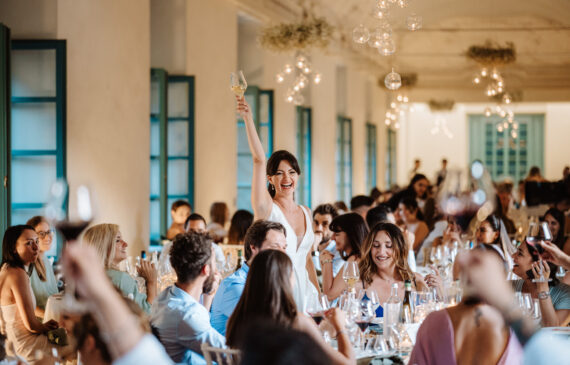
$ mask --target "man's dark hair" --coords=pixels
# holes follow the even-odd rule
[[[192,207],[190,203],[184,200],[176,200],[176,201],[172,203],[171,208],[172,211],[176,211],[179,207],[184,206],[185,206],[189,207],[190,211],[192,211]]]
[[[388,215],[392,212],[390,208],[387,204],[381,204],[373,208],[368,211],[366,217],[366,221],[370,230],[377,224],[381,222],[388,222]]]
[[[286,237],[286,229],[282,224],[275,222],[263,220],[257,220],[249,227],[246,233],[244,240],[244,252],[246,261],[250,260],[252,252],[251,247],[260,248],[265,240],[267,234],[270,230],[274,230],[282,232]]]
[[[184,225],[184,229],[187,230],[189,225],[189,222],[192,221],[199,221],[199,220],[203,221],[206,226],[207,224],[205,218],[201,215],[197,213],[192,213],[186,220]]]
[[[174,239],[170,252],[170,263],[177,275],[178,281],[182,283],[186,283],[193,280],[199,276],[203,266],[207,264],[211,257],[212,253],[212,240],[205,234],[191,232],[182,234],[178,234]]]
[[[331,214],[332,219],[336,218],[338,216],[338,212],[336,208],[333,205],[329,204],[322,204],[318,206],[313,210],[313,218],[314,218],[316,214],[325,215],[329,214],[330,216]]]
[[[371,197],[363,195],[357,195],[352,198],[350,202],[350,206],[351,210],[354,210],[363,206],[365,206],[369,207],[373,205],[374,201]]]

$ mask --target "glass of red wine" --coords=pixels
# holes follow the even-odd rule
[[[473,238],[474,229],[473,231],[475,217],[478,223],[485,219],[495,209],[496,196],[491,177],[480,160],[475,160],[467,171],[460,169],[450,169],[447,174],[437,195],[437,201],[443,212],[448,215],[454,217],[466,239],[466,241]]]
[[[65,241],[57,254],[60,261],[62,257],[67,244],[75,244],[81,234],[93,219],[93,204],[90,190],[84,185],[79,186],[70,194],[68,183],[63,179],[59,179],[51,186],[49,199],[45,211],[46,218],[51,222],[62,235]],[[69,313],[82,313],[86,311],[86,305],[78,300],[76,296],[75,284],[71,278],[64,278],[65,282],[65,287],[63,299],[63,306],[65,311]]]
[[[549,228],[548,223],[544,222],[538,222],[534,220],[531,220],[526,237],[526,242],[529,248],[529,252],[533,255],[533,251],[537,253],[535,255],[540,257],[543,254],[544,250],[540,243],[542,241],[547,241],[551,242],[553,238],[552,234]],[[533,282],[548,282],[553,280],[545,277],[541,266],[539,272],[539,278],[532,279]]]
[[[306,313],[311,316],[317,325],[321,323],[324,318],[324,312],[330,309],[330,304],[328,298],[325,294],[321,294],[317,297],[313,297],[312,301],[307,304]]]
[[[361,349],[365,349],[365,337],[364,335],[368,328],[371,322],[375,316],[375,312],[371,300],[367,298],[363,298],[359,303],[359,314],[355,320],[355,324],[360,328],[361,332]]]

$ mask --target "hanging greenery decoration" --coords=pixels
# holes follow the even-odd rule
[[[301,21],[294,23],[282,23],[264,28],[259,34],[258,41],[262,47],[273,51],[282,52],[294,50],[301,50],[311,47],[324,48],[328,46],[333,36],[334,27],[328,23],[325,18],[319,18],[305,15]]]
[[[454,104],[455,104],[454,100],[449,99],[441,100],[430,99],[428,102],[431,111],[450,111],[454,108]]]
[[[510,42],[507,42],[505,47],[499,45],[491,41],[487,41],[484,45],[475,45],[470,47],[467,51],[467,57],[485,66],[490,66],[505,65],[516,61],[516,53],[514,43]]]

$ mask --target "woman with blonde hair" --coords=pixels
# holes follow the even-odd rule
[[[58,293],[57,281],[55,277],[52,264],[45,254],[50,250],[53,242],[53,231],[45,218],[41,216],[35,216],[28,220],[26,224],[34,228],[38,236],[39,255],[36,261],[30,265],[29,271],[30,281],[34,295],[36,299],[36,307],[35,312],[38,317],[43,317],[46,304],[49,296]]]
[[[147,294],[141,293],[138,290],[136,280],[126,272],[119,270],[119,264],[127,258],[127,251],[128,243],[123,240],[118,224],[99,224],[88,229],[85,233],[82,242],[95,248],[102,263],[106,270],[107,275],[115,286],[120,289],[124,296],[132,298],[146,313],[150,313],[151,305],[157,294],[157,271],[151,263],[145,260],[141,260],[138,272],[146,280]]]
[[[364,289],[376,292],[380,303],[385,303],[390,296],[392,283],[397,283],[399,288],[398,295],[403,301],[404,293],[404,281],[411,281],[413,287],[420,291],[434,287],[441,293],[441,279],[438,275],[430,274],[424,278],[420,275],[412,272],[408,265],[407,259],[408,249],[401,231],[395,224],[382,222],[371,229],[362,246],[362,257],[359,263],[359,269]],[[383,317],[383,309],[380,305],[375,312],[378,317]]]

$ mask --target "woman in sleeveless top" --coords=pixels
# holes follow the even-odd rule
[[[20,225],[8,228],[4,235],[2,247],[2,262],[0,272],[0,307],[3,331],[6,335],[7,341],[17,354],[33,365],[36,361],[36,351],[40,351],[43,355],[51,354],[51,350],[55,345],[50,344],[46,335],[48,331],[58,328],[58,322],[51,320],[43,324],[36,318],[34,312],[36,305],[27,271],[28,266],[37,260],[39,254],[38,241],[38,236],[31,226]],[[42,359],[43,363],[48,359]]]
[[[261,219],[279,222],[286,228],[287,252],[293,264],[295,280],[294,293],[294,299],[299,309],[303,310],[304,304],[309,297],[318,295],[319,287],[313,263],[311,259],[310,250],[314,243],[314,234],[312,228],[311,214],[308,208],[300,206],[295,202],[294,193],[297,186],[299,176],[301,172],[296,158],[290,152],[282,150],[274,152],[266,163],[264,150],[256,131],[250,108],[244,98],[236,97],[238,104],[237,109],[245,123],[248,141],[253,161],[253,170],[251,199],[255,219]]]
[[[431,288],[436,288],[438,295],[442,294],[441,278],[437,275],[431,274],[427,275],[425,279],[420,275],[412,272],[408,265],[406,244],[401,230],[395,225],[391,223],[381,222],[371,229],[362,246],[362,258],[359,263],[359,267],[362,283],[366,291],[375,291],[381,304],[385,303],[390,296],[392,283],[397,283],[399,288],[398,295],[402,301],[404,297],[404,281],[410,280],[417,291],[427,290]],[[383,309],[380,305],[376,311],[378,317],[383,317]]]

